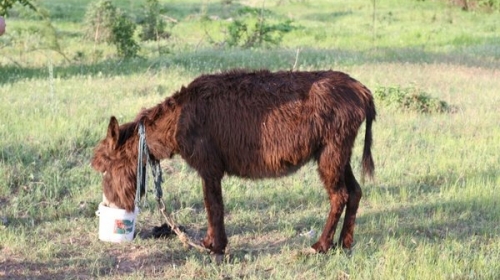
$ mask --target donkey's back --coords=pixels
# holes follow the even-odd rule
[[[281,176],[294,171],[311,159],[318,156],[327,143],[335,143],[350,150],[360,126],[373,108],[373,101],[369,90],[361,84],[344,73],[331,71],[303,72],[277,72],[261,71],[248,73],[240,70],[217,75],[205,75],[198,78],[173,97],[183,106],[180,117],[182,126],[178,128],[177,138],[182,148],[180,154],[191,164],[197,166],[214,166],[228,174],[254,178]]]

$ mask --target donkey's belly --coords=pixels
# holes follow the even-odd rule
[[[247,178],[268,178],[285,176],[295,172],[308,162],[312,157],[311,153],[304,154],[298,153],[281,156],[274,154],[263,154],[255,153],[246,158],[240,157],[233,158],[230,160],[225,159],[225,170],[226,174]]]

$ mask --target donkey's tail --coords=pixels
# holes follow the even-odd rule
[[[371,179],[373,179],[375,167],[371,152],[372,140],[372,124],[376,117],[376,112],[374,102],[371,93],[365,110],[366,114],[365,137],[363,153],[362,158],[362,180],[363,182],[366,174]]]

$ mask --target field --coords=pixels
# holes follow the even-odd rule
[[[117,57],[115,46],[84,39],[84,16],[89,0],[41,0],[37,3],[50,13],[52,29],[30,11],[17,6],[7,19],[7,32],[0,40],[0,278],[15,279],[406,279],[499,279],[500,273],[500,23],[498,12],[478,10],[465,12],[445,1],[375,1],[339,0],[160,1],[166,15],[176,23],[166,26],[171,36],[166,40],[140,43],[139,58],[123,59]],[[101,196],[101,175],[89,166],[94,147],[105,134],[110,115],[116,116],[121,123],[132,120],[141,108],[153,106],[202,73],[218,72],[232,68],[287,70],[332,69],[347,72],[373,90],[386,87],[412,88],[447,103],[451,109],[443,113],[425,113],[386,106],[377,100],[378,116],[373,128],[376,179],[365,183],[355,231],[356,245],[352,251],[333,250],[327,254],[303,255],[302,251],[312,245],[322,229],[329,205],[314,163],[310,163],[291,176],[279,179],[252,181],[226,176],[223,185],[230,255],[222,265],[215,265],[209,256],[183,247],[176,237],[165,239],[136,239],[131,243],[111,244],[98,241],[98,219],[95,215]],[[161,163],[165,170],[164,199],[177,222],[187,228],[192,237],[201,238],[206,230],[206,217],[203,205],[200,178],[178,157]],[[265,18],[272,24],[292,20],[293,29],[284,35],[280,44],[249,48],[227,47],[226,27],[243,7],[266,8]],[[138,218],[138,230],[144,233],[163,223],[151,193]],[[137,15],[141,8],[140,1],[118,0],[113,2],[128,14]],[[362,140],[360,136],[351,163],[359,180]]]

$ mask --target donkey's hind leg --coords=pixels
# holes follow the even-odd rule
[[[345,182],[344,175],[345,163],[348,162],[348,156],[342,157],[342,151],[335,149],[335,145],[330,145],[325,147],[321,152],[318,159],[318,169],[325,188],[329,197],[330,207],[330,211],[322,233],[319,239],[312,247],[316,252],[326,253],[333,245],[333,238],[339,219],[348,200],[348,193]]]
[[[350,164],[347,164],[344,173],[345,182],[347,189],[348,193],[348,197],[344,220],[342,229],[339,240],[339,244],[344,248],[349,249],[353,246],[354,237],[353,239],[356,216],[357,212],[362,195],[361,187],[356,180],[352,171]]]

